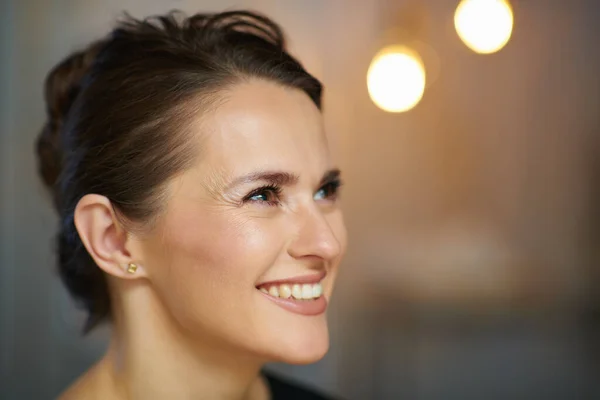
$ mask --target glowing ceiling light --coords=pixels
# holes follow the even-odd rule
[[[411,109],[418,104],[422,97],[425,89],[426,75],[423,62],[417,53],[404,46],[391,46],[383,49],[374,57],[367,74],[367,83],[369,95],[374,103],[384,111],[393,112],[403,112]]]
[[[511,6],[507,0],[462,0],[458,6],[455,13],[454,20],[455,27],[458,34],[461,39],[469,48],[478,53],[487,54],[497,52],[505,46],[511,37],[513,26],[513,14]]]

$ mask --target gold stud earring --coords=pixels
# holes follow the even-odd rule
[[[137,265],[133,263],[129,263],[127,268],[127,272],[131,274],[134,274],[136,271],[138,267]]]

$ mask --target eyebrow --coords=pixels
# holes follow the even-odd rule
[[[298,175],[292,173],[281,171],[260,171],[241,176],[235,179],[229,184],[227,186],[227,190],[241,184],[246,184],[260,181],[279,186],[292,186],[298,183],[299,179]],[[320,185],[339,179],[341,172],[339,169],[335,168],[327,171],[323,176],[321,180]]]

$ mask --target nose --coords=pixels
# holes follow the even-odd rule
[[[339,239],[335,234],[342,234],[333,230],[327,216],[317,207],[313,207],[305,211],[299,218],[299,228],[295,237],[288,249],[288,253],[295,258],[300,258],[309,256],[316,257],[326,260],[332,260],[339,256],[342,250],[342,246]]]

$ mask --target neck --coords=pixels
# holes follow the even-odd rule
[[[108,386],[114,388],[115,398],[150,399],[162,399],[166,398],[189,399],[205,398],[235,400],[261,400],[269,398],[266,384],[260,375],[260,369],[265,362],[226,345],[217,338],[203,338],[193,337],[170,318],[156,302],[146,298],[144,302],[136,302],[136,311],[127,313],[127,317],[134,316],[126,321],[123,317],[123,313],[115,313],[113,335],[109,349],[99,366],[103,371]]]

